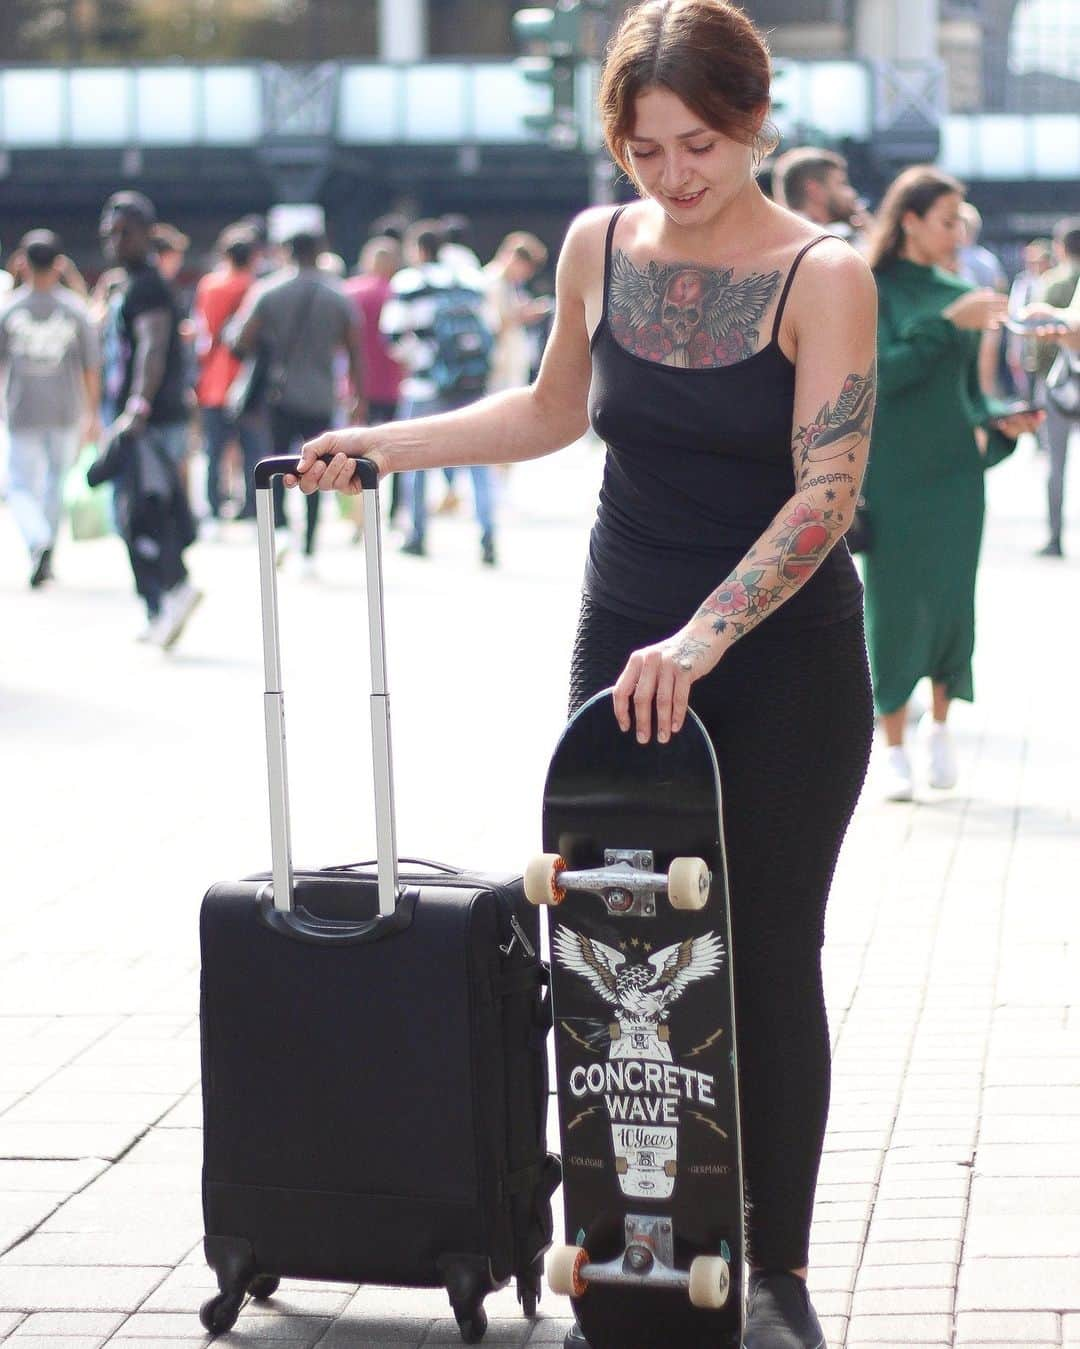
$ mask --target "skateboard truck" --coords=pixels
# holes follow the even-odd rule
[[[654,854],[651,850],[607,848],[604,852],[604,867],[573,871],[559,854],[542,854],[532,859],[525,870],[524,883],[526,897],[535,905],[559,905],[569,890],[598,894],[602,899],[609,914],[620,917],[656,917],[656,895],[666,893],[673,909],[694,910],[703,908],[707,902],[712,876],[702,858],[674,857],[666,874],[655,872]]]
[[[624,1221],[625,1246],[620,1254],[606,1263],[592,1263],[583,1247],[556,1246],[549,1255],[547,1275],[549,1285],[554,1293],[581,1298],[591,1285],[662,1288],[685,1290],[695,1307],[715,1309],[725,1305],[730,1291],[730,1268],[727,1260],[719,1256],[698,1256],[686,1271],[675,1266],[673,1226],[669,1218],[627,1214]]]

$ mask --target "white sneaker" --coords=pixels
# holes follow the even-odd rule
[[[884,799],[888,801],[911,801],[913,797],[913,777],[911,761],[906,749],[902,746],[888,747],[885,774],[885,788]]]
[[[929,762],[928,767],[929,785],[935,789],[946,790],[953,788],[958,781],[958,768],[954,742],[946,723],[934,721],[928,713],[920,724],[920,734],[924,741]]]
[[[313,555],[302,554],[298,560],[300,578],[305,581],[316,581],[320,578],[315,558]]]
[[[172,620],[167,601],[168,597],[164,596],[162,603],[162,607],[156,616],[149,620],[145,628],[136,639],[151,646],[163,647],[171,626]]]
[[[222,534],[221,522],[217,519],[212,517],[206,517],[200,523],[198,532],[199,540],[206,543],[212,543],[220,541]]]
[[[203,598],[203,593],[195,588],[188,582],[183,582],[165,595],[161,613],[157,621],[161,625],[156,637],[157,643],[165,650],[171,649],[179,638],[189,618]]]

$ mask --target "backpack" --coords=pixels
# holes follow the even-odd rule
[[[454,394],[484,394],[490,371],[493,336],[483,314],[484,297],[478,292],[458,283],[436,293],[431,334],[435,349],[433,362],[427,373],[441,395]]]

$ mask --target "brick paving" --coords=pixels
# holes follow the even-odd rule
[[[0,905],[0,1338],[21,1349],[206,1345],[196,1308],[212,1288],[200,1251],[196,913],[207,883],[267,864],[254,545],[240,527],[192,552],[207,599],[172,658],[133,644],[138,614],[117,540],[61,547],[54,590],[30,594],[10,514],[0,508],[0,591],[6,620],[0,695],[5,767],[4,898]],[[811,1287],[833,1349],[938,1346],[1080,1349],[1080,839],[1075,768],[1080,752],[1072,642],[1080,563],[1035,560],[1042,535],[1042,465],[1025,448],[990,476],[991,512],[979,595],[978,703],[955,711],[963,777],[954,793],[922,791],[913,805],[881,804],[872,776],[838,868],[824,960],[835,1056],[833,1105],[813,1231]],[[566,665],[600,454],[585,444],[510,474],[498,572],[479,569],[477,529],[469,519],[434,521],[429,562],[387,556],[401,851],[514,868],[536,848],[543,767],[564,713]],[[326,713],[366,684],[359,555],[329,508],[320,581],[305,585],[286,567],[282,585],[297,860],[342,861],[370,853],[366,719]],[[444,1294],[286,1282],[270,1303],[248,1306],[222,1345],[425,1347],[459,1342]],[[538,1320],[527,1324],[508,1290],[490,1298],[488,1345],[560,1345],[570,1308],[545,1291]]]

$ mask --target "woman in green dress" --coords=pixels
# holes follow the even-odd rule
[[[1010,453],[1019,434],[1035,428],[1041,414],[998,415],[980,391],[976,364],[982,332],[1004,321],[1008,300],[990,289],[976,289],[950,272],[961,240],[962,184],[930,166],[915,166],[898,175],[883,200],[869,257],[879,288],[878,374],[879,394],[869,467],[864,487],[872,538],[865,560],[867,632],[875,701],[888,748],[888,799],[910,800],[913,794],[912,763],[904,743],[908,700],[921,677],[931,677],[934,703],[925,729],[932,787],[952,787],[956,780],[956,759],[945,721],[952,698],[973,698],[974,593],[984,514],[984,469]]]

